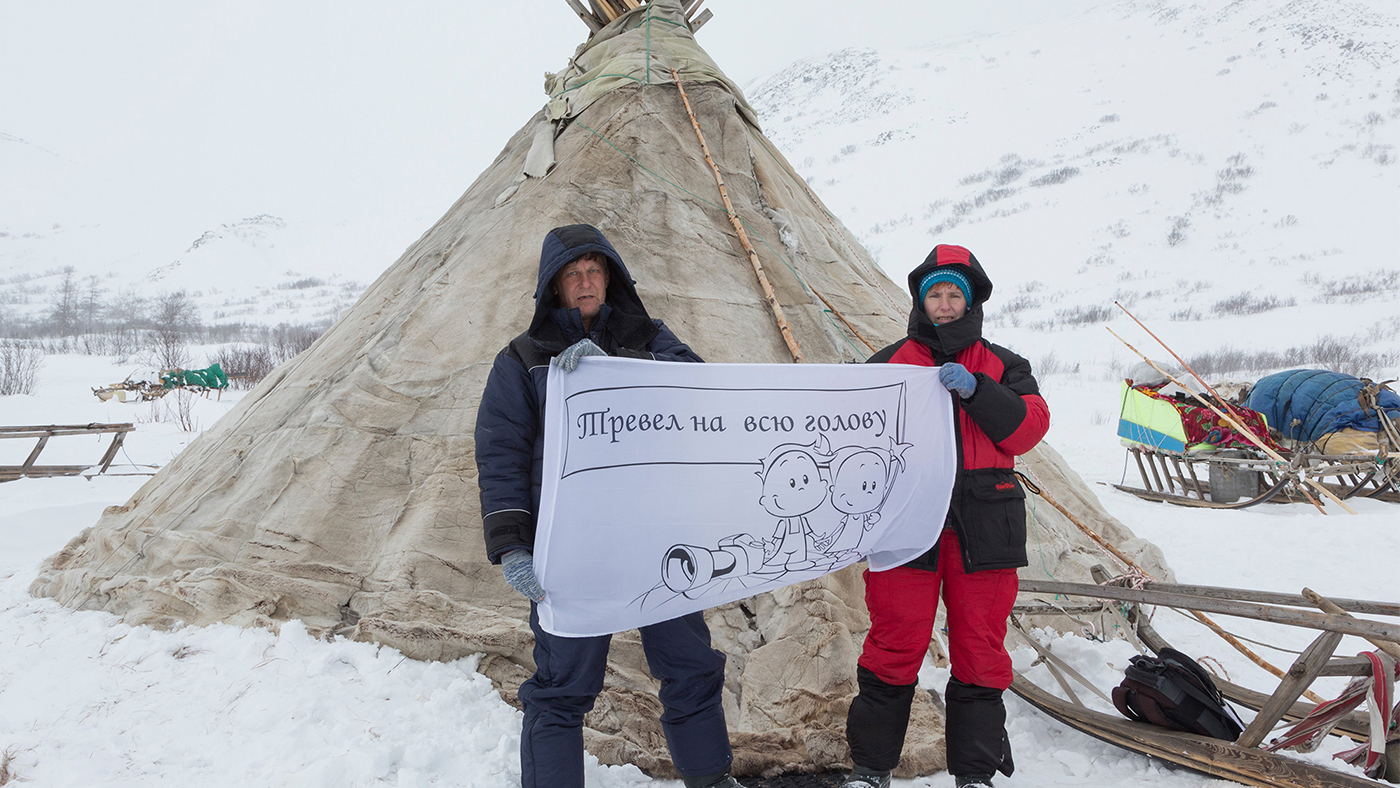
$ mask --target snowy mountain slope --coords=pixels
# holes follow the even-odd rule
[[[1386,368],[1395,366],[1400,313],[1387,296],[1399,282],[1400,150],[1400,22],[1388,3],[1223,1],[1198,3],[1131,2],[1026,31],[901,51],[848,50],[798,63],[749,91],[769,133],[837,215],[847,223],[897,280],[937,243],[962,243],[975,251],[1000,287],[988,310],[999,341],[1065,362],[1117,367],[1130,356],[1097,323],[1125,319],[1110,305],[1117,299],[1179,340],[1184,355],[1214,351],[1222,346],[1281,351],[1333,335]]]

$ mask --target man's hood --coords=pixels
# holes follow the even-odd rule
[[[909,273],[908,285],[913,301],[908,328],[908,336],[926,344],[939,355],[950,356],[980,340],[982,336],[983,304],[990,298],[993,288],[992,282],[971,252],[964,247],[940,244],[933,249],[923,263]],[[973,298],[964,316],[941,326],[936,326],[924,311],[919,295],[919,284],[926,275],[934,269],[943,266],[955,267],[967,276],[973,286]]]
[[[609,282],[605,297],[610,325],[615,321],[629,325],[651,325],[651,320],[635,289],[635,283],[616,250],[596,227],[584,223],[554,228],[546,235],[542,247],[535,297],[536,305],[529,332],[532,337],[542,338],[553,333],[548,327],[551,322],[551,312],[562,307],[552,285],[553,280],[562,268],[587,253],[594,252],[602,255],[609,263]]]

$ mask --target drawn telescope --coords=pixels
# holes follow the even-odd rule
[[[712,550],[704,547],[680,544],[674,545],[665,552],[662,563],[662,576],[664,584],[672,591],[684,594],[702,588],[715,580],[745,576],[758,570],[765,561],[764,542],[749,534],[738,534],[720,539],[717,549]]]

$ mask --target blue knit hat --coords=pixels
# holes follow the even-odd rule
[[[919,285],[919,304],[922,305],[928,291],[934,284],[941,282],[951,282],[958,286],[970,307],[973,302],[973,288],[969,277],[954,266],[940,266],[924,276]]]

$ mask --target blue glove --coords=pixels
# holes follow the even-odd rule
[[[970,398],[975,392],[977,385],[977,380],[963,365],[956,363],[949,363],[940,366],[938,376],[941,383],[951,392],[955,392],[963,399]]]
[[[529,551],[522,549],[516,549],[504,555],[502,562],[504,578],[509,585],[523,595],[535,602],[541,602],[546,594],[540,585],[533,568],[533,560],[532,555]]]
[[[587,356],[606,356],[605,352],[590,339],[586,338],[566,348],[551,361],[564,372],[572,372],[576,369],[580,359]]]

